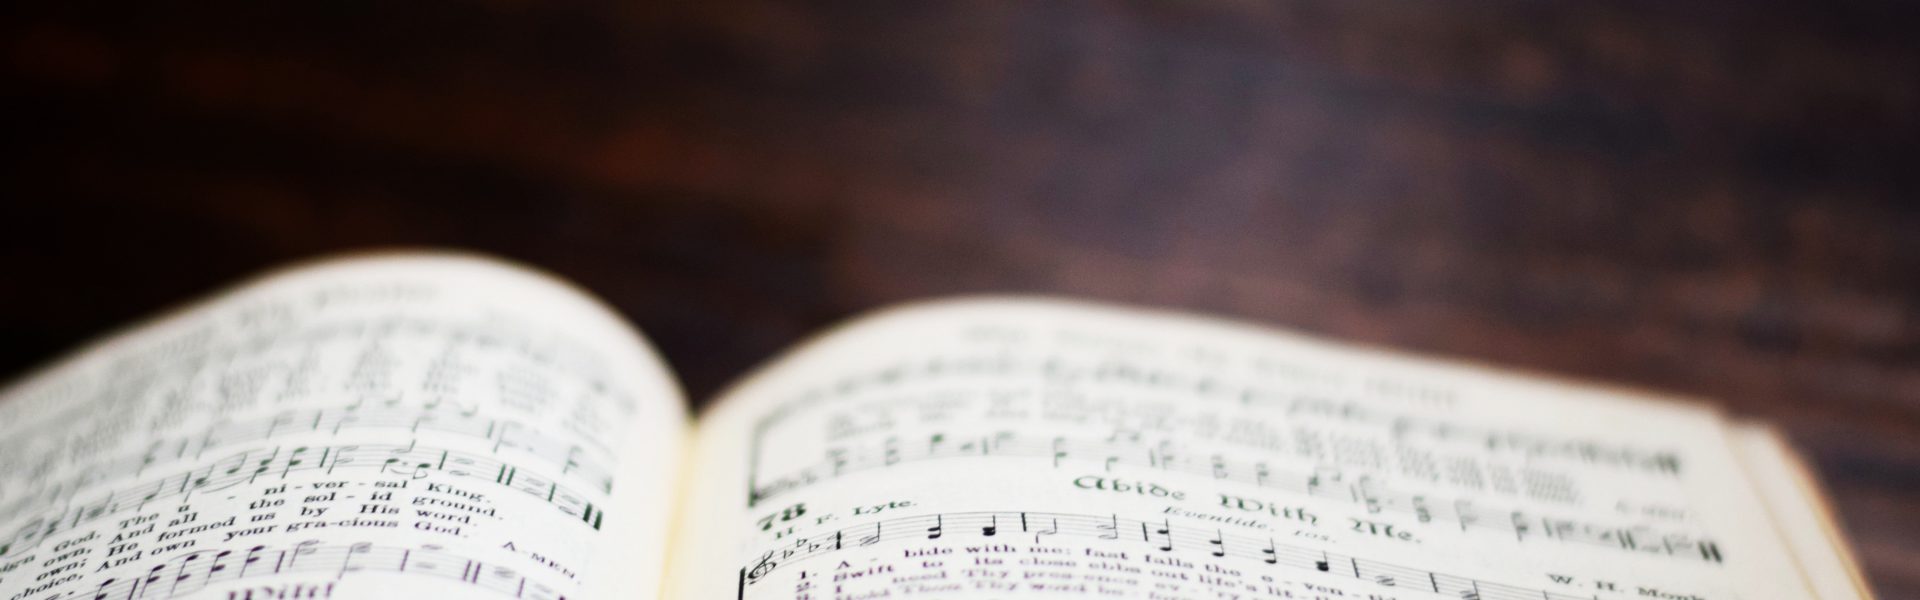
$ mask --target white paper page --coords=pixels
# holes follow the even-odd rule
[[[17,384],[0,395],[0,599],[69,598],[647,598],[658,591],[670,504],[686,423],[682,399],[657,358],[610,311],[550,278],[493,261],[442,254],[400,254],[331,261],[278,274],[106,340]]]
[[[1789,543],[1803,576],[1807,578],[1820,600],[1855,600],[1872,597],[1869,586],[1862,577],[1839,530],[1809,473],[1799,462],[1781,435],[1765,425],[1743,423],[1735,427],[1733,435],[1736,453],[1744,462],[1781,534]]]
[[[1237,598],[1731,599],[1803,598],[1810,595],[1733,457],[1719,415],[1692,405],[1636,400],[1633,395],[1336,345],[1229,323],[1053,301],[985,299],[912,306],[865,319],[802,347],[728,393],[702,422],[695,457],[699,479],[672,567],[673,597],[832,600],[879,598]]]

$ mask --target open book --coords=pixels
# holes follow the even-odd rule
[[[891,308],[830,330],[742,378],[695,422],[667,367],[638,334],[590,296],[542,274],[485,258],[421,253],[337,259],[277,273],[95,344],[15,384],[0,397],[0,599],[357,598],[791,599],[962,598],[1680,600],[1871,597],[1806,471],[1769,429],[1734,423],[1698,404],[1343,345],[1227,321],[1048,299],[962,298]]]

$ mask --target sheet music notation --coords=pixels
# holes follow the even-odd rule
[[[935,356],[899,361],[846,375],[794,395],[761,418],[755,427],[764,431],[820,405],[856,397],[862,393],[924,385],[941,381],[979,382],[996,379],[1028,385],[1037,380],[1052,385],[1114,385],[1171,392],[1190,399],[1280,410],[1290,418],[1313,418],[1390,429],[1398,436],[1419,436],[1532,459],[1547,459],[1675,478],[1684,470],[1681,459],[1668,450],[1599,444],[1591,441],[1547,438],[1521,432],[1480,428],[1467,424],[1418,418],[1357,403],[1297,392],[1297,382],[1271,388],[1252,380],[1238,381],[1224,379],[1204,369],[1188,371],[1111,357],[1083,362],[1060,354],[1029,356],[999,353],[958,356]]]
[[[1566,519],[1486,505],[1481,501],[1401,492],[1390,489],[1377,478],[1329,469],[1306,472],[1270,467],[1266,461],[1237,460],[1221,454],[1194,455],[1182,451],[1169,443],[1140,444],[1088,438],[1038,437],[1003,431],[984,435],[950,437],[939,433],[913,443],[890,438],[856,448],[836,447],[820,462],[771,479],[773,483],[750,482],[750,505],[824,481],[859,472],[884,469],[903,463],[974,458],[1045,459],[1056,469],[1070,463],[1089,464],[1108,471],[1120,466],[1233,482],[1361,507],[1370,513],[1393,512],[1424,523],[1448,523],[1465,532],[1489,532],[1512,537],[1517,541],[1539,539],[1645,554],[1659,554],[1723,564],[1724,557],[1715,541],[1688,533],[1658,530],[1646,525],[1626,525]]]
[[[0,508],[0,523],[16,516],[27,507],[55,502],[101,482],[137,477],[156,464],[164,464],[177,459],[196,458],[209,451],[293,434],[314,433],[337,435],[343,432],[405,430],[412,432],[428,432],[486,440],[495,454],[507,451],[529,456],[554,467],[561,477],[609,494],[613,480],[609,470],[587,455],[577,437],[563,438],[542,434],[514,420],[479,417],[474,412],[439,408],[433,405],[422,407],[364,406],[358,403],[345,407],[280,413],[270,417],[221,423],[197,436],[155,441],[146,450],[96,462],[80,468],[68,480],[46,486],[44,492],[22,495]]]
[[[287,548],[210,549],[190,552],[130,573],[116,572],[53,597],[63,600],[138,600],[189,596],[219,584],[281,574],[317,574],[325,581],[336,581],[361,573],[390,573],[455,580],[509,597],[537,600],[566,600],[559,588],[506,567],[458,556],[432,544],[412,548],[374,545],[366,542],[330,545],[309,540]]]
[[[266,478],[283,478],[297,472],[377,469],[381,474],[420,479],[435,473],[486,481],[536,497],[593,529],[601,528],[605,510],[587,500],[586,496],[543,475],[485,456],[413,444],[403,446],[372,444],[261,449],[233,454],[201,467],[142,483],[115,489],[99,499],[70,505],[30,519],[0,544],[0,558],[20,553],[50,536],[111,515],[142,508],[155,501],[177,499],[184,502],[194,494],[213,493]]]
[[[1177,526],[1166,520],[1136,520],[1113,515],[987,511],[931,514],[890,519],[799,538],[768,551],[741,569],[741,592],[779,569],[835,552],[893,542],[939,539],[946,536],[1005,537],[1022,536],[1039,542],[1053,535],[1136,543],[1145,551],[1159,553],[1203,553],[1211,556],[1256,562],[1276,568],[1324,573],[1368,582],[1380,586],[1424,591],[1470,600],[1604,600],[1600,593],[1570,593],[1483,580],[1276,542],[1273,538],[1224,534],[1220,529]]]

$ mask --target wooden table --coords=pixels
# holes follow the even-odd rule
[[[911,298],[979,291],[1036,291],[1211,311],[1348,339],[1717,397],[1735,413],[1781,422],[1821,467],[1875,583],[1886,598],[1920,598],[1920,210],[1911,202],[1920,190],[1920,50],[1913,9],[1880,2],[1483,3],[1326,1],[1295,4],[880,3],[824,9],[729,1],[685,7],[502,2],[211,2],[182,7],[48,3],[10,7],[3,23],[6,171],[0,182],[0,372],[14,373],[109,328],[272,264],[334,250],[392,243],[479,248],[548,267],[602,294],[655,338],[698,397],[811,330],[871,307]]]

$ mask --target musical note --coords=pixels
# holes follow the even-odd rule
[[[901,455],[898,446],[898,440],[894,437],[888,437],[885,441],[883,465],[890,466],[901,462]]]
[[[830,461],[833,465],[833,472],[835,476],[840,476],[847,462],[844,449],[831,449],[829,452]]]
[[[96,592],[93,596],[94,600],[104,600],[109,597],[108,587],[115,583],[117,580],[113,578],[106,578],[95,587]]]
[[[316,552],[316,547],[321,543],[317,540],[307,540],[297,544],[291,553],[286,559],[285,564],[287,568],[292,569],[298,564],[299,560],[302,556],[309,556]]]
[[[1371,475],[1360,475],[1353,485],[1353,493],[1369,514],[1379,514],[1383,509],[1381,504],[1382,499],[1375,491],[1376,481]]]
[[[212,562],[207,571],[208,578],[210,578],[227,569],[227,565],[223,564],[226,558],[232,554],[232,550],[220,550],[215,555]]]
[[[1113,540],[1118,538],[1119,523],[1117,514],[1111,517],[1108,524],[1097,525],[1098,528],[1106,530],[1099,536],[1103,539]],[[1143,528],[1143,539],[1145,538]]]
[[[346,572],[358,569],[352,563],[353,559],[356,554],[365,554],[371,551],[372,544],[367,542],[361,542],[350,545],[347,552],[342,560],[339,573],[343,576]]]
[[[280,476],[284,479],[291,472],[302,464],[302,458],[309,449],[304,446],[294,448],[290,453],[289,458],[283,463],[284,465]]]
[[[239,577],[246,577],[253,565],[261,560],[260,554],[266,547],[263,545],[257,545],[250,548],[243,559]]]

